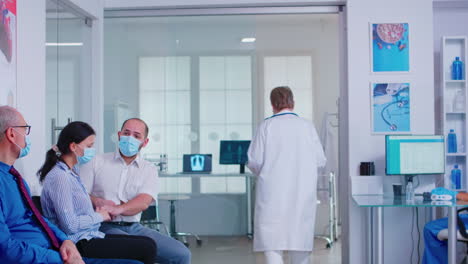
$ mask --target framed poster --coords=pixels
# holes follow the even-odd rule
[[[410,83],[371,83],[371,103],[372,107],[371,111],[372,115],[371,119],[372,125],[372,132],[385,134],[394,133],[411,133],[410,104]]]
[[[16,0],[0,0],[0,74],[0,79],[2,80],[2,84],[0,87],[0,105],[5,105],[16,106],[16,52],[17,48],[16,37],[16,23],[17,19],[16,14]]]
[[[409,27],[408,23],[371,23],[371,48],[372,72],[376,73],[391,72],[410,72],[410,58],[409,50],[410,46],[409,35]]]

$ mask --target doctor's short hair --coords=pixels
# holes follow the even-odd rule
[[[292,90],[287,86],[281,86],[274,88],[271,92],[270,96],[270,100],[272,105],[276,110],[280,111],[287,108],[291,108],[290,109],[294,108],[294,100]]]
[[[4,137],[5,133],[4,132],[10,127],[19,124],[20,120],[18,113],[18,112],[15,108],[8,106],[4,105],[6,106],[0,106],[0,129],[1,133],[0,135],[0,139],[1,141]]]
[[[148,136],[149,132],[149,128],[145,121],[142,120],[142,119],[134,117],[135,118],[130,118],[124,121],[122,125],[121,130],[122,131],[126,123],[131,120],[136,120],[144,124],[145,128],[145,139]]]

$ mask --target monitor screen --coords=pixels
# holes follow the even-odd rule
[[[212,155],[210,154],[184,154],[183,157],[183,172],[186,173],[200,173],[211,172],[212,170]]]
[[[386,175],[393,175],[430,174],[443,174],[445,171],[445,158],[444,137],[437,135],[386,135]]]
[[[248,149],[250,144],[250,140],[220,140],[220,164],[229,164],[234,165],[238,164],[242,165],[246,164],[248,159],[247,154]]]

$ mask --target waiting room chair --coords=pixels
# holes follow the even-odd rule
[[[154,205],[150,205],[146,210],[142,212],[140,223],[143,225],[156,230],[160,232],[160,226],[162,226],[167,235],[170,236],[170,234],[169,230],[165,224],[161,221],[160,222],[159,213],[159,208],[157,202],[155,202]]]
[[[43,214],[42,207],[40,199],[40,196],[32,196],[32,200],[36,207],[38,208],[39,212],[41,212],[41,214]]]
[[[465,208],[458,209],[457,212],[457,228],[458,226],[457,235],[457,241],[464,242],[467,246],[467,258],[466,256],[462,263],[468,263],[468,235],[465,224],[464,223],[459,216],[461,212],[466,211],[468,211],[468,207],[463,207]],[[440,240],[448,240],[448,229],[443,229],[437,234],[437,238]]]

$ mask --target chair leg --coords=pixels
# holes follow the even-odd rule
[[[182,237],[185,242],[187,236],[191,236],[195,237],[197,245],[200,246],[202,245],[202,240],[198,235],[188,232],[177,232],[176,235],[178,237]]]
[[[155,228],[153,229],[155,229],[159,232],[161,232],[162,231],[160,227],[161,226],[162,226],[166,235],[171,236],[169,229],[163,222],[159,221],[156,225],[155,223]]]
[[[170,200],[170,232],[171,236],[176,236],[176,227],[175,210],[175,202],[174,200]]]
[[[171,236],[169,229],[167,226],[168,225],[162,224],[164,227],[165,231],[168,236]]]
[[[468,264],[468,243],[465,243],[466,249],[467,249],[467,253],[462,262],[462,264]]]
[[[174,200],[170,200],[170,231],[167,232],[169,233],[171,237],[175,238],[179,237],[182,238],[182,242],[188,247],[189,247],[189,243],[187,241],[186,237],[188,236],[192,236],[196,238],[197,245],[201,247],[202,241],[198,235],[191,233],[177,232],[176,228],[175,209],[175,202]],[[167,227],[165,225],[165,227],[167,231]]]

